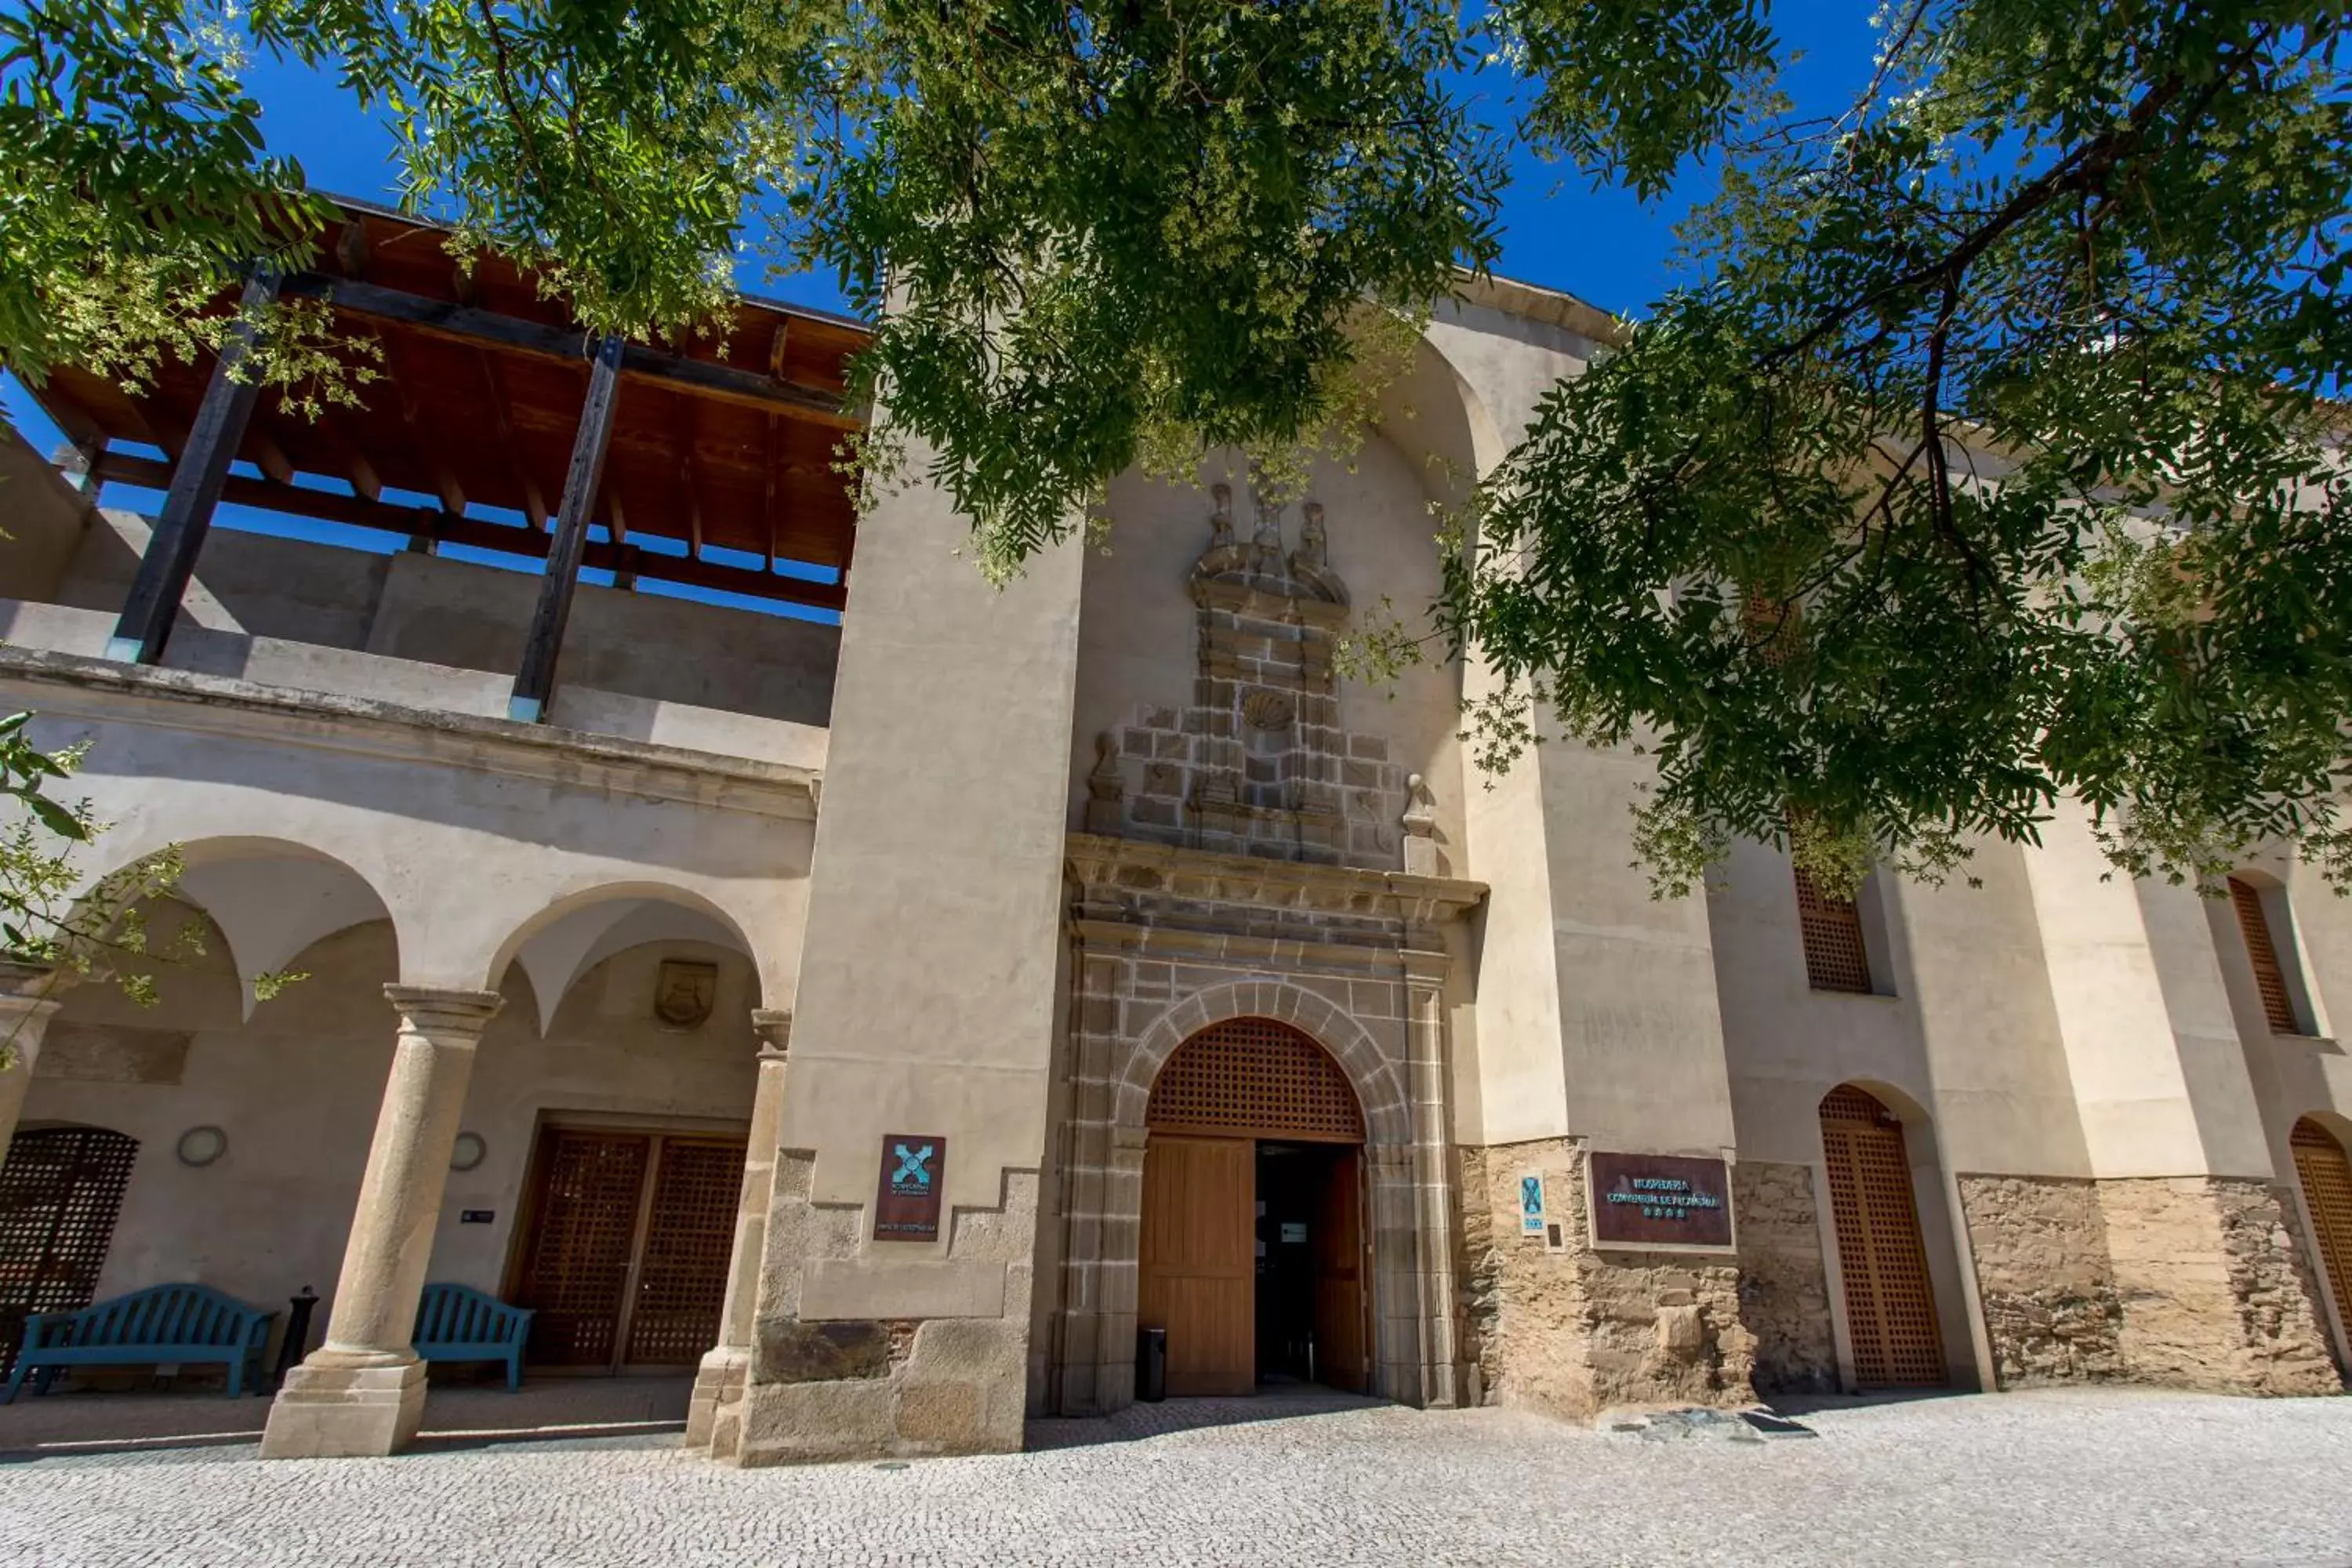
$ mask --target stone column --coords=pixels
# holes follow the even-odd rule
[[[1452,1186],[1443,982],[1448,962],[1444,952],[1408,950],[1403,954],[1409,1050],[1409,1105],[1412,1126],[1412,1183],[1421,1254],[1417,1274],[1421,1295],[1423,1402],[1429,1407],[1451,1408],[1459,1403],[1459,1360],[1454,1245],[1455,1205]],[[1434,938],[1423,940],[1423,947],[1437,948]]]
[[[425,1368],[413,1350],[412,1336],[478,1041],[502,1003],[498,993],[394,985],[384,991],[400,1016],[398,1040],[349,1237],[324,1344],[289,1374],[269,1414],[261,1450],[267,1458],[390,1455],[413,1439],[423,1414]]]
[[[55,996],[65,982],[58,970],[0,959],[0,1165],[5,1163],[29,1089],[45,1031],[62,1004]]]
[[[758,1071],[736,1226],[718,1342],[700,1363],[690,1401],[685,1444],[719,1458],[734,1458],[740,1445],[740,1401],[748,1376],[761,1265],[773,1194],[792,1022],[789,1010],[752,1009],[751,1021],[759,1037]]]

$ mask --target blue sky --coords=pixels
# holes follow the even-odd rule
[[[1621,190],[1596,190],[1575,171],[1520,153],[1504,210],[1505,250],[1496,270],[1511,277],[1570,291],[1612,311],[1636,314],[1669,285],[1674,226],[1711,187],[1705,169],[1692,171],[1663,199],[1646,205]],[[264,110],[263,129],[271,151],[297,158],[313,187],[393,204],[397,195],[390,135],[376,119],[362,111],[329,76],[261,58],[254,62],[247,80]],[[1781,85],[1802,108],[1841,108],[1869,78],[1874,37],[1870,0],[1799,0],[1774,8],[1773,22],[1793,56]],[[842,301],[830,278],[741,279],[753,291],[814,307],[838,309]],[[37,448],[51,450],[62,438],[11,376],[0,384],[8,414]],[[219,524],[316,538],[321,525],[242,508],[223,508]],[[150,510],[160,498],[109,487],[109,501]],[[521,570],[537,570],[527,557],[481,555],[480,560]],[[388,537],[344,542],[388,550],[398,544]],[[1503,117],[1499,103],[1480,105],[1490,120]]]

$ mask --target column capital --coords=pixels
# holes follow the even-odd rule
[[[753,1028],[761,1044],[758,1054],[761,1059],[782,1059],[788,1055],[793,1016],[790,1009],[753,1008],[750,1015]]]
[[[403,1030],[431,1036],[455,1035],[477,1039],[503,1005],[503,997],[496,992],[389,984],[383,987],[384,994],[401,1016]]]

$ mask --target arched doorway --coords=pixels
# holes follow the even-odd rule
[[[2352,1161],[2342,1143],[2314,1117],[2299,1119],[2291,1131],[2290,1144],[2317,1250],[2344,1332],[2352,1336]],[[2352,1358],[2352,1344],[2344,1352]]]
[[[1902,1121],[1876,1098],[1854,1085],[1841,1085],[1820,1102],[1821,1131],[1856,1384],[1863,1389],[1946,1386],[1948,1379]]]
[[[134,1139],[93,1126],[63,1126],[19,1130],[0,1169],[0,1374],[12,1370],[27,1316],[37,1312],[74,1310],[92,1303],[139,1145]]]
[[[1175,1395],[1247,1394],[1267,1379],[1297,1378],[1359,1392],[1368,1385],[1370,1336],[1366,1328],[1362,1109],[1340,1068],[1309,1036],[1276,1020],[1244,1016],[1211,1026],[1179,1046],[1154,1081],[1149,1100],[1139,1257],[1138,1324],[1168,1331],[1167,1393]]]

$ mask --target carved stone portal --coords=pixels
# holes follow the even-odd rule
[[[1328,864],[1391,868],[1398,864],[1400,810],[1408,804],[1402,767],[1391,762],[1385,740],[1342,730],[1332,659],[1350,610],[1348,588],[1331,566],[1324,508],[1304,501],[1298,547],[1285,552],[1282,504],[1254,493],[1255,529],[1245,542],[1236,533],[1232,487],[1213,485],[1210,542],[1190,574],[1188,588],[1196,607],[1198,664],[1192,702],[1183,710],[1147,709],[1116,738],[1118,761],[1142,763],[1141,789],[1130,799],[1099,764],[1088,784],[1087,829],[1211,850]]]

